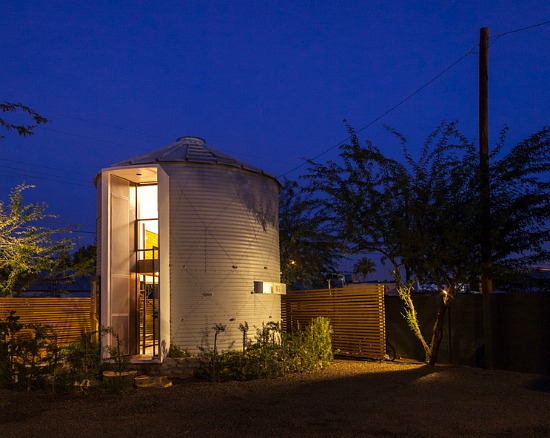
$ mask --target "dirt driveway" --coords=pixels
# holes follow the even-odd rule
[[[95,394],[75,396],[0,391],[0,437],[180,437],[376,437],[391,436],[414,437],[550,437],[550,378],[526,374],[458,367],[441,366],[434,368],[411,362],[377,362],[338,360],[322,372],[264,381],[209,383],[191,379],[179,382],[167,389],[140,389],[121,396]]]

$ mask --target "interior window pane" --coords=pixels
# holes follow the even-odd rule
[[[139,208],[138,215],[138,219],[151,219],[158,218],[157,199],[157,185],[148,185],[146,186],[138,186],[138,202]]]

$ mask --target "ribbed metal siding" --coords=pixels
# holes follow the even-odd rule
[[[224,349],[242,347],[242,334],[239,330],[239,323],[248,322],[250,329],[249,336],[253,337],[256,328],[261,328],[262,323],[280,320],[280,296],[252,294],[254,280],[278,282],[280,278],[278,226],[278,184],[273,178],[244,170],[209,164],[176,163],[162,166],[170,177],[169,201],[170,205],[170,236],[171,342],[195,352],[199,346],[212,347],[214,332],[212,328],[216,323],[226,324],[226,331],[218,336],[218,347]]]
[[[96,275],[101,277],[101,264],[102,258],[101,254],[102,244],[102,183],[102,178],[98,177],[96,185],[96,259]]]

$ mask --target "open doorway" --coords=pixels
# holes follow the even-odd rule
[[[147,185],[137,185],[136,190],[136,262],[137,272],[136,279],[137,283],[136,287],[137,295],[136,303],[137,309],[137,332],[138,338],[137,343],[139,356],[159,357],[160,326],[159,321],[159,280],[160,276],[159,253],[158,205],[157,184],[151,184]]]

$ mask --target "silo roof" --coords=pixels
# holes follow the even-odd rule
[[[268,174],[259,168],[255,166],[235,158],[206,144],[201,137],[179,137],[176,142],[152,151],[120,162],[112,165],[110,167],[130,166],[151,164],[167,162],[184,162],[214,164],[222,165],[241,168],[252,172],[264,174],[273,178],[273,176]]]

